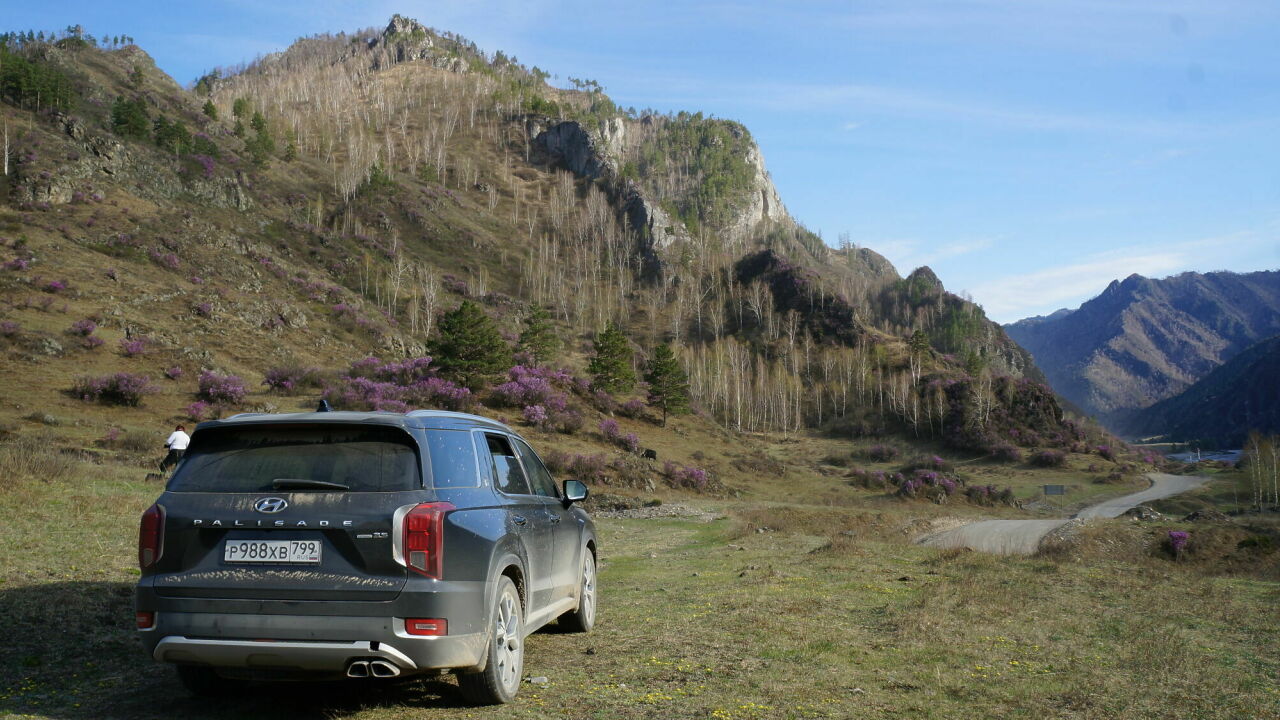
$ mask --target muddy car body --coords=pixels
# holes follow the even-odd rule
[[[596,536],[590,517],[574,503],[586,497],[586,487],[572,479],[559,489],[531,447],[508,426],[476,415],[416,410],[407,414],[336,412],[242,415],[198,425],[183,461],[156,502],[142,517],[139,544],[140,579],[136,589],[137,631],[155,660],[175,664],[188,688],[203,693],[242,679],[387,677],[455,670],[465,694],[477,702],[505,702],[519,689],[525,635],[558,618],[572,629],[589,630],[594,623]]]

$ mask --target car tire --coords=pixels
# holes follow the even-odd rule
[[[522,677],[524,641],[523,632],[523,610],[520,597],[510,577],[502,576],[498,583],[490,619],[490,633],[484,671],[468,672],[458,674],[459,688],[465,700],[474,705],[490,705],[506,703],[514,699],[518,691]]]
[[[212,697],[221,696],[239,685],[236,681],[221,677],[212,667],[188,665],[177,665],[176,669],[179,680],[189,693],[198,697]]]
[[[591,631],[594,626],[598,599],[597,578],[597,567],[594,555],[590,550],[583,550],[584,557],[580,579],[579,592],[579,605],[576,610],[565,613],[560,619],[560,624],[566,631],[583,633]]]

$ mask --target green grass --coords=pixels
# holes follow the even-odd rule
[[[527,642],[526,675],[548,677],[544,686],[526,684],[515,704],[497,708],[461,707],[451,677],[380,684],[282,685],[210,702],[189,700],[170,671],[145,657],[130,629],[136,518],[160,490],[133,467],[78,463],[59,480],[18,479],[0,493],[0,547],[5,547],[0,589],[0,716],[46,718],[184,717],[205,718],[719,718],[1225,718],[1270,717],[1280,713],[1279,662],[1274,614],[1280,603],[1280,584],[1257,579],[1208,577],[1168,561],[1014,559],[915,547],[898,539],[914,505],[874,508],[808,507],[723,501],[731,516],[709,523],[679,520],[601,520],[601,622],[590,636],[541,631]]]

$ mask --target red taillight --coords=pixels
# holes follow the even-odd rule
[[[162,506],[154,504],[142,515],[139,532],[138,555],[140,568],[145,569],[154,565],[160,557],[163,549],[163,532],[165,517],[165,512]]]
[[[143,630],[151,629],[154,625],[155,621],[155,616],[153,612],[140,612],[136,612],[136,629]]]
[[[423,618],[405,618],[405,629],[407,634],[417,636],[443,636],[447,635],[447,619]]]
[[[443,521],[445,514],[456,508],[451,503],[445,502],[419,504],[407,513],[403,520],[403,547],[406,564],[410,569],[432,578],[440,579],[443,553]]]

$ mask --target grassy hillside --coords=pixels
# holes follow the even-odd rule
[[[591,433],[604,419],[620,415],[644,443],[656,442],[641,388],[616,396],[595,394],[585,371],[595,334],[611,320],[624,327],[639,371],[656,344],[671,343],[689,375],[696,425],[704,433],[823,431],[838,436],[942,441],[961,453],[989,453],[1010,444],[1023,455],[1053,448],[1083,454],[1110,442],[1099,431],[1064,421],[1051,394],[1023,382],[1040,377],[1028,357],[973,305],[945,291],[926,268],[905,279],[865,247],[833,250],[786,216],[757,206],[743,187],[759,188],[767,207],[771,187],[749,134],[738,125],[688,114],[661,116],[617,108],[590,82],[570,91],[549,87],[540,71],[398,16],[386,29],[308,38],[248,66],[212,74],[184,92],[132,44],[100,48],[76,36],[44,41],[7,36],[5,49],[59,89],[54,106],[42,86],[7,83],[0,112],[11,133],[11,164],[0,222],[0,348],[11,365],[12,392],[0,422],[50,414],[80,443],[115,444],[123,433],[159,437],[163,425],[246,409],[296,409],[362,381],[351,365],[372,354],[389,363],[427,356],[442,314],[468,299],[480,304],[514,350],[534,307],[546,308],[558,346],[539,371],[559,378],[553,397],[568,422],[552,422],[566,448],[612,442]],[[433,394],[396,386],[350,400],[352,406],[441,405],[523,417],[527,403],[494,395],[495,376],[460,400],[439,383],[456,381],[438,360],[413,380],[435,383]],[[646,161],[607,177],[571,172],[542,152],[546,129],[567,121],[592,126],[586,161],[609,164],[644,155]],[[632,223],[635,204],[672,207],[687,227],[661,243]],[[254,392],[280,373],[303,373],[309,382],[267,393]],[[238,377],[247,391],[211,397],[208,384]],[[152,392],[124,400],[103,383],[130,383]]]
[[[1126,422],[1124,429],[1137,436],[1160,436],[1172,442],[1202,441],[1207,447],[1242,447],[1249,432],[1255,430],[1268,434],[1280,433],[1280,384],[1275,381],[1280,375],[1280,337],[1265,340],[1244,350],[1179,394],[1143,410]]]

